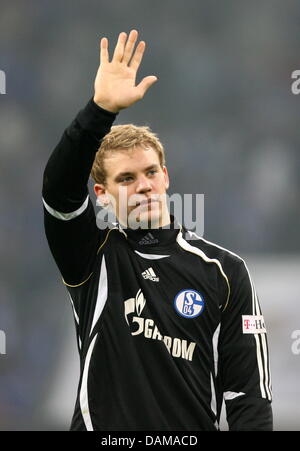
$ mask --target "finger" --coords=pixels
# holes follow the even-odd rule
[[[125,32],[121,32],[123,33],[120,33],[118,39],[114,52],[113,56],[113,60],[121,62],[124,54],[125,43],[127,38],[127,34]]]
[[[129,66],[137,71],[141,63],[145,49],[146,45],[144,41],[140,41],[140,42],[136,48],[130,63]]]
[[[104,37],[104,38],[101,39],[100,48],[100,62],[104,63],[109,62],[108,42],[108,39]]]
[[[140,91],[142,98],[147,91],[158,79],[156,76],[148,76],[144,78],[143,79],[139,84],[138,84],[136,88]]]
[[[138,36],[138,32],[135,30],[131,30],[126,44],[122,61],[123,62],[127,64],[128,64],[132,55],[135,44]]]

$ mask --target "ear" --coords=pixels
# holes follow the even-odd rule
[[[98,202],[100,206],[104,207],[108,205],[109,203],[109,199],[107,195],[105,186],[102,184],[98,184],[97,182],[94,186],[94,191],[96,195],[97,199],[97,203]]]
[[[165,183],[166,191],[169,187],[169,178],[168,171],[166,166],[163,166],[164,177],[165,179]]]

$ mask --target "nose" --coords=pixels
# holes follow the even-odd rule
[[[142,175],[138,178],[136,188],[136,190],[137,193],[145,193],[151,191],[152,189],[150,181],[146,176]]]

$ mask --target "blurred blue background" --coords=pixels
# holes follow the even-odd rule
[[[292,0],[225,0],[163,0],[118,0],[112,1],[82,0],[0,0],[0,69],[6,73],[6,95],[0,95],[0,328],[6,335],[6,355],[0,355],[0,430],[68,429],[75,400],[79,367],[72,313],[67,294],[44,237],[41,195],[42,175],[47,160],[65,128],[93,94],[93,83],[99,61],[99,39],[108,36],[112,48],[119,32],[137,28],[148,46],[138,77],[155,74],[159,79],[141,102],[119,114],[117,123],[148,124],[159,135],[166,149],[167,164],[171,178],[170,193],[205,193],[205,238],[232,250],[247,260],[257,288],[268,328],[274,395],[274,424],[276,430],[300,430],[300,355],[292,354],[292,332],[300,328],[300,210],[300,137],[299,130],[300,96],[291,94],[292,72],[300,68],[300,3]]]

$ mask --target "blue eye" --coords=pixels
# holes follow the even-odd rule
[[[122,183],[126,182],[124,183],[131,181],[132,179],[132,177],[130,176],[126,176],[128,177],[123,177],[121,180],[120,178],[120,182]]]

